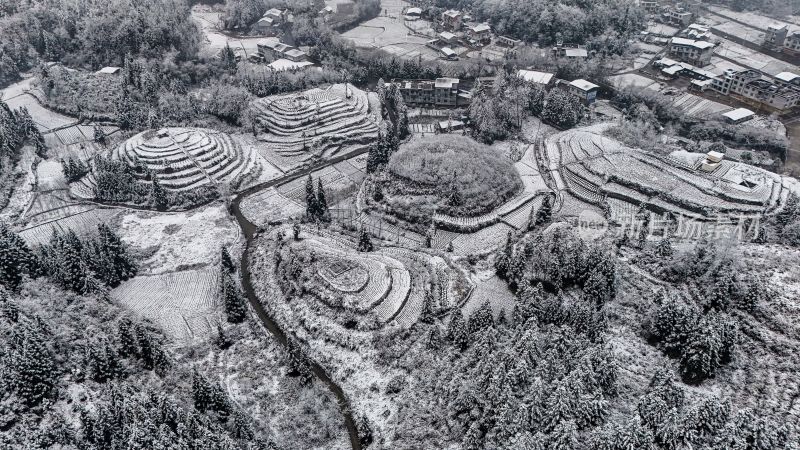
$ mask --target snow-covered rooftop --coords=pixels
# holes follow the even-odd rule
[[[303,68],[314,65],[312,62],[306,61],[297,62],[286,59],[279,59],[267,65],[271,69],[277,72],[280,72],[288,70],[294,70]]]
[[[684,38],[674,37],[670,42],[675,45],[689,46],[697,48],[702,50],[714,47],[713,43],[707,41],[688,39]]]
[[[539,84],[548,84],[554,78],[554,74],[550,73],[534,71],[530,70],[518,70],[518,76],[526,81]]]
[[[423,13],[422,12],[421,8],[415,7],[411,7],[413,8],[409,8],[406,12],[406,15],[420,15]]]
[[[739,108],[725,113],[724,112],[723,116],[733,121],[738,121],[750,117],[754,116],[754,112],[746,108]]]
[[[586,80],[582,79],[577,79],[569,83],[570,85],[579,89],[583,91],[588,91],[599,88],[599,86]]]
[[[103,68],[96,72],[99,74],[114,74],[118,73],[121,69],[120,67],[110,66]]]
[[[787,82],[791,82],[796,79],[800,77],[800,75],[795,74],[791,72],[782,72],[774,76],[776,79]]]
[[[483,23],[485,24],[479,24],[472,27],[471,26],[471,31],[475,33],[478,33],[487,32],[491,31],[491,27],[487,24]]]

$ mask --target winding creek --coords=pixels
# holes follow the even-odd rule
[[[353,157],[366,153],[367,148],[357,150],[301,168],[284,176],[249,188],[236,196],[231,203],[230,212],[235,218],[246,240],[246,245],[241,258],[242,287],[258,319],[280,344],[290,351],[286,332],[271,318],[259,300],[251,282],[251,273],[249,267],[249,255],[251,247],[260,230],[258,226],[249,221],[242,212],[240,206],[242,201],[249,196],[266,189],[288,183],[302,177],[307,176],[313,172]],[[337,399],[340,410],[344,418],[344,424],[347,430],[352,448],[356,450],[361,450],[362,446],[349,401],[341,387],[331,379],[322,366],[304,356],[314,376],[327,386]]]

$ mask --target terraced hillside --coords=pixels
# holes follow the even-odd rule
[[[271,160],[270,156],[301,162],[317,156],[330,156],[348,148],[367,145],[376,139],[378,134],[377,119],[379,113],[371,110],[370,101],[366,93],[350,86],[336,85],[325,89],[314,89],[298,94],[274,96],[257,100],[251,105],[256,114],[256,119],[261,129],[258,139],[265,144],[265,151],[272,153],[264,156]]]
[[[591,129],[577,129],[553,135],[540,146],[537,155],[541,166],[546,167],[557,189],[570,194],[585,202],[601,206],[606,202],[611,208],[612,217],[621,216],[642,204],[657,212],[669,212],[699,219],[705,219],[721,215],[750,217],[775,212],[784,204],[789,192],[783,177],[748,165],[725,160],[717,169],[710,173],[698,170],[705,155],[678,151],[667,158],[628,147]]]
[[[149,184],[151,174],[156,176],[161,186],[170,191],[188,191],[208,185],[223,183],[229,183],[236,188],[250,180],[257,179],[263,169],[261,158],[253,152],[245,152],[239,143],[227,134],[208,129],[192,128],[165,128],[158,130],[149,130],[136,135],[126,141],[111,152],[111,158],[123,161],[133,168],[139,168],[135,173],[139,181]],[[90,198],[94,196],[94,177],[90,175],[72,186],[72,193],[79,197]]]

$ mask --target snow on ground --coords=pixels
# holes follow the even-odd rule
[[[715,36],[715,38],[720,40],[721,44],[714,49],[714,53],[728,59],[733,60],[745,67],[762,71],[772,76],[785,71],[796,73],[800,73],[798,66],[777,59],[748,48],[729,40]]]
[[[257,43],[263,40],[278,40],[278,38],[252,37],[235,38],[229,37],[217,30],[217,26],[220,21],[221,13],[212,11],[210,7],[203,5],[197,5],[192,8],[191,16],[200,27],[204,34],[206,39],[206,45],[202,53],[206,56],[216,56],[227,44],[235,51],[239,49],[243,50],[248,55],[257,53]]]
[[[62,164],[60,162],[52,160],[41,161],[37,166],[36,173],[38,183],[38,191],[44,191],[68,188],[63,172]]]
[[[29,203],[33,198],[35,193],[34,189],[36,178],[32,165],[36,157],[34,150],[31,146],[25,146],[22,151],[20,159],[15,169],[14,174],[22,174],[10,197],[8,204],[0,211],[0,221],[13,222],[22,214]]]
[[[488,278],[480,279],[476,281],[475,288],[468,300],[461,309],[465,316],[468,317],[485,303],[489,303],[495,318],[499,317],[503,313],[507,319],[510,319],[516,302],[516,297],[508,288],[506,282],[500,279],[492,273],[484,274],[484,277],[488,275]]]
[[[140,274],[162,274],[168,272],[216,264],[219,260],[220,249],[222,245],[227,246],[233,255],[238,254],[238,246],[241,240],[240,230],[234,219],[227,214],[225,204],[215,203],[206,207],[188,212],[160,213],[145,211],[136,211],[125,215],[121,220],[117,231],[125,242],[143,253]]]
[[[159,325],[176,343],[183,343],[196,339],[204,340],[216,332],[216,326],[221,317],[218,307],[218,269],[213,266],[198,270],[190,270],[154,275],[140,275],[124,282],[111,292],[111,297],[129,309]]]

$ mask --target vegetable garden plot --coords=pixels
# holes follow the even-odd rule
[[[293,218],[298,218],[305,213],[305,208],[299,204],[287,198],[274,188],[271,188],[247,197],[241,202],[241,211],[249,221],[255,224],[263,226],[271,222],[289,220]]]
[[[455,254],[460,255],[479,254],[491,251],[503,245],[507,240],[508,233],[516,230],[507,224],[501,222],[474,233],[460,234],[452,241]]]
[[[176,342],[185,342],[194,339],[206,339],[211,335],[219,316],[217,309],[218,299],[218,269],[214,267],[201,270],[190,270],[159,275],[139,276],[124,282],[110,293],[113,298],[137,313],[161,326]]]
[[[112,222],[116,216],[120,213],[119,210],[100,208],[96,208],[92,206],[86,206],[84,210],[75,212],[71,214],[62,216],[39,224],[27,227],[19,232],[20,236],[30,245],[36,245],[48,243],[54,231],[63,232],[71,230],[80,236],[94,235],[97,231],[97,227],[102,223],[108,224]]]

